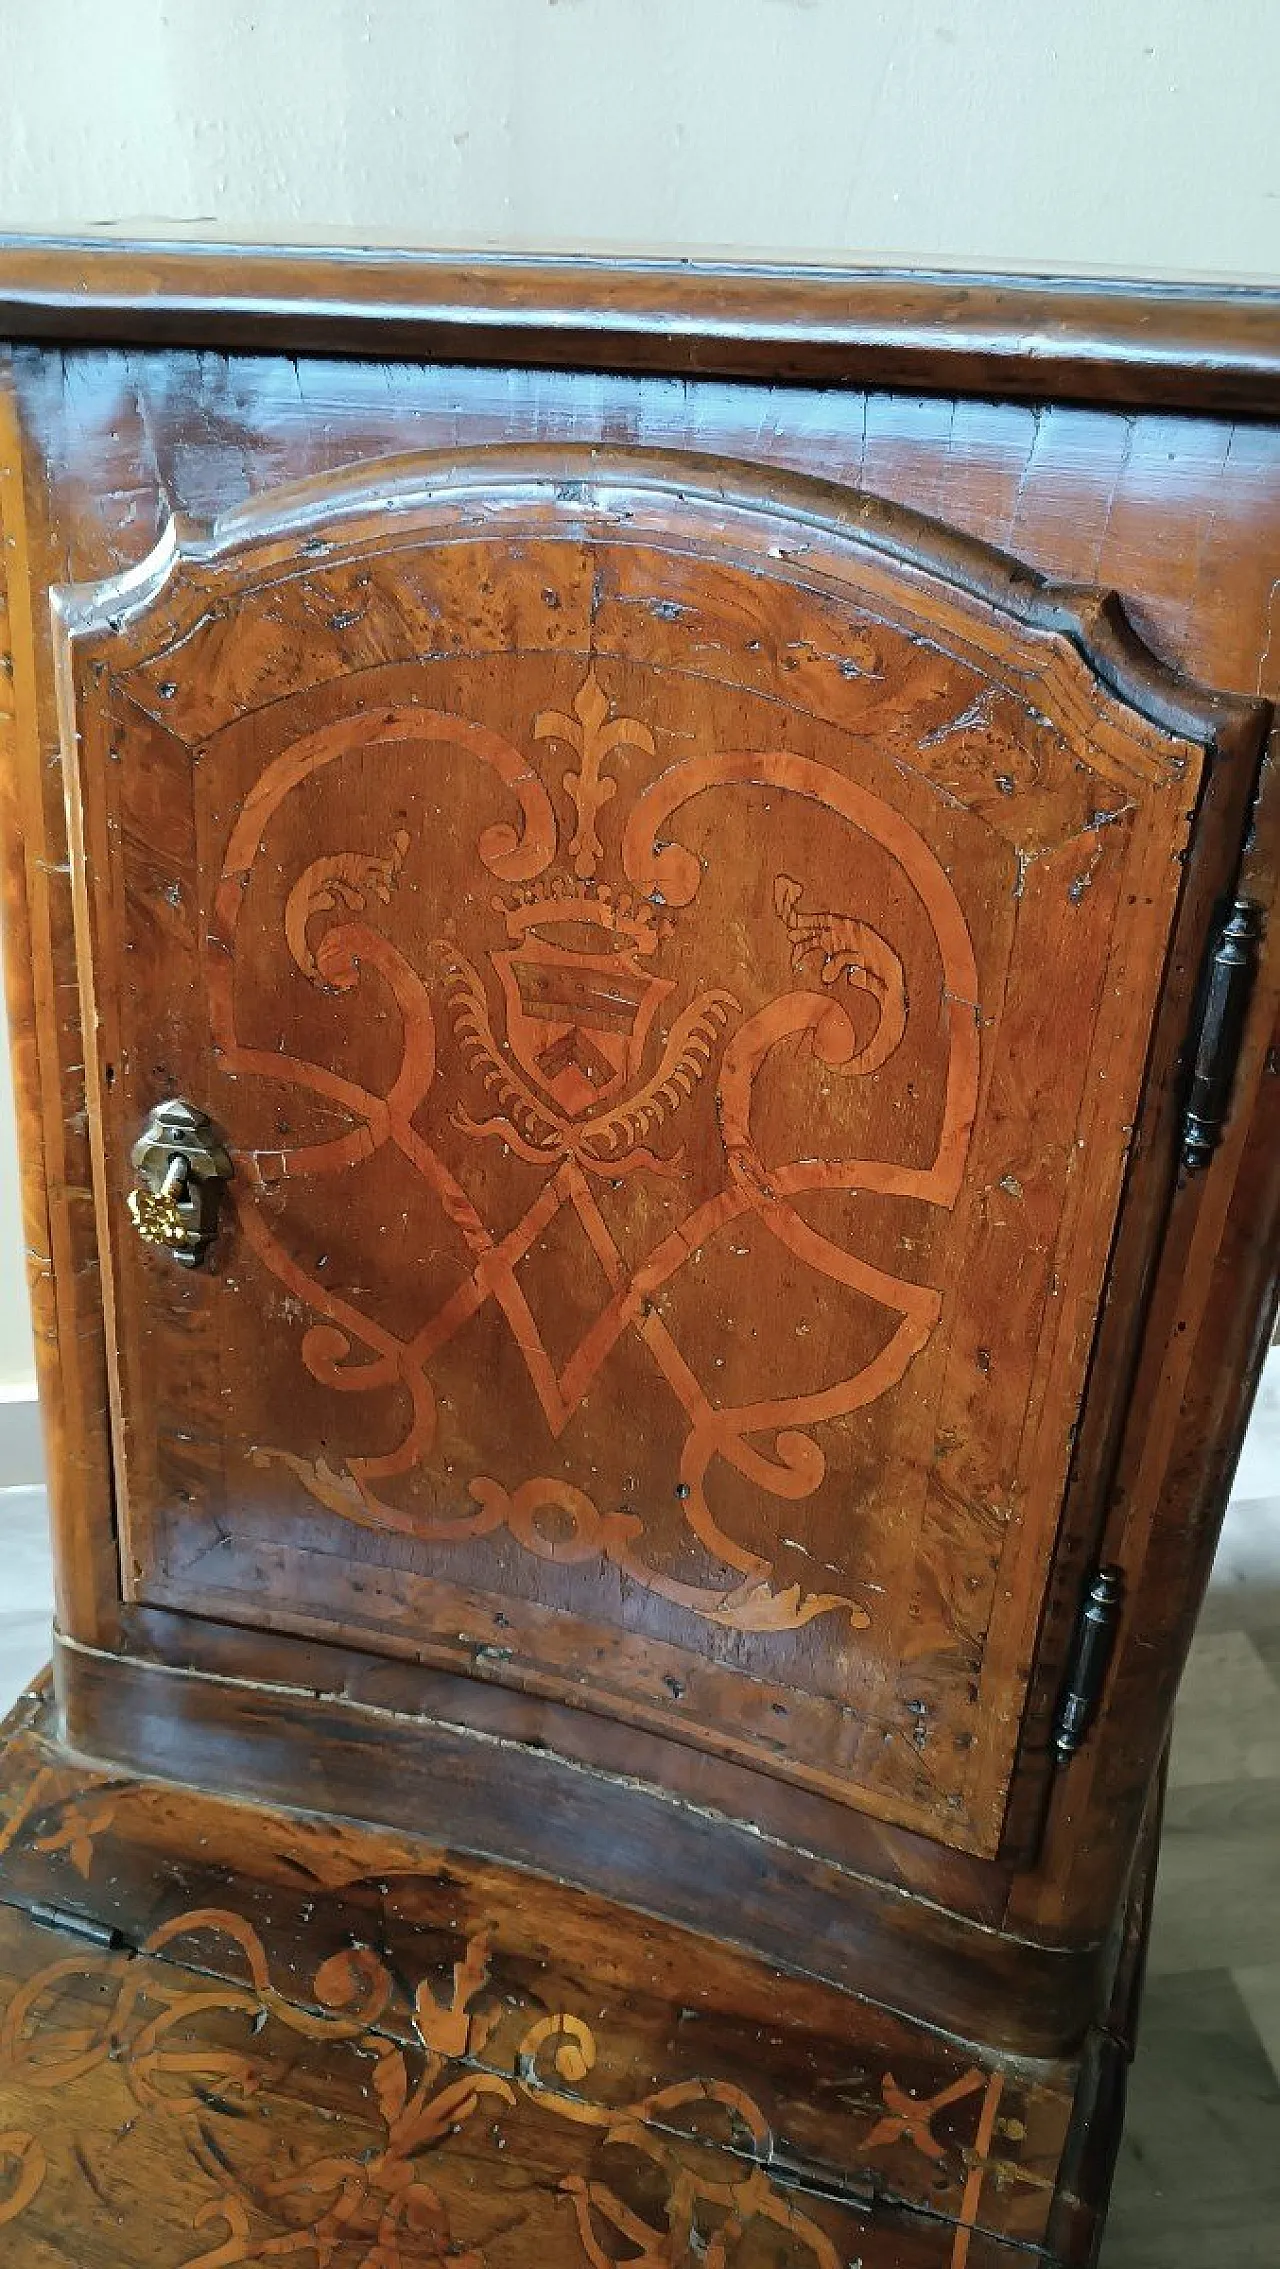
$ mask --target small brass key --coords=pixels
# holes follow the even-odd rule
[[[178,1097],[154,1108],[130,1155],[140,1181],[127,1195],[128,1212],[142,1241],[168,1250],[180,1266],[193,1269],[203,1259],[215,1234],[221,1185],[232,1175],[232,1163],[207,1117]]]

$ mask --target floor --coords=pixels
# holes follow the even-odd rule
[[[1208,1596],[1182,1690],[1176,1726],[1140,2039],[1101,2269],[1276,2269],[1280,2262],[1280,1349],[1271,1356],[1239,1470]]]
[[[1140,2042],[1102,2269],[1276,2269],[1280,2259],[1280,1354],[1272,1356],[1240,1468],[1210,1590],[1179,1705]],[[37,1490],[0,1490],[5,1604],[0,1615],[0,1708],[46,1660],[50,1593],[43,1495]]]

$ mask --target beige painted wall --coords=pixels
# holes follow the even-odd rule
[[[600,246],[1120,271],[1165,276],[1280,277],[1280,149],[1274,92],[1280,75],[1280,0],[889,0],[345,0],[0,0],[0,226],[280,238],[338,233],[426,245]],[[30,1374],[7,1097],[0,1090],[0,1387]]]
[[[838,0],[0,0],[0,223],[18,227],[112,225],[266,236],[340,228],[424,244],[630,245],[949,261],[1274,275],[1280,267],[1280,178],[1275,115],[1280,10],[1273,0]]]

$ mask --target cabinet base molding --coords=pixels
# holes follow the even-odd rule
[[[1056,1946],[1004,1934],[759,1827],[627,1773],[546,1753],[534,1733],[521,1738],[303,1687],[289,1679],[290,1653],[276,1644],[277,1684],[106,1655],[60,1640],[53,1664],[63,1732],[72,1753],[119,1770],[194,1784],[212,1795],[229,1789],[262,1804],[296,1804],[346,1822],[428,1834],[438,1844],[532,1871],[688,1928],[705,1928],[707,1883],[718,1885],[715,1934],[764,1959],[858,1994],[873,1976],[877,1994],[893,2007],[919,2009],[960,2035],[989,2038],[1008,2054],[1045,2059],[1077,2049],[1105,1989],[1107,1945]]]

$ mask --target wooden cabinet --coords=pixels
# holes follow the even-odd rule
[[[1261,747],[1256,716],[1188,698],[1121,631],[900,511],[867,512],[838,487],[647,452],[512,452],[500,446],[466,460],[421,458],[261,499],[208,540],[171,545],[131,587],[57,597],[68,745],[75,745],[81,973],[92,996],[95,1193],[108,1271],[116,1489],[127,1598],[147,1606],[369,1645],[634,1724],[991,1857],[998,1849],[1085,1387],[1130,1147],[1142,1144],[1189,1014],[1186,984],[1163,984],[1189,858],[1197,872],[1176,952],[1197,969],[1239,842],[1204,826],[1205,745],[1226,739],[1244,795]],[[147,1113],[176,1096],[207,1112],[230,1153],[224,1219],[201,1266],[138,1239],[124,1202]],[[1146,1244],[1171,1161],[1156,1148],[1130,1187],[1131,1243]]]
[[[263,1982],[279,1885],[299,1866],[328,1886],[319,1940],[289,1922],[294,1994],[328,1961],[325,2026],[362,1995],[360,1881],[451,1870],[428,1927],[459,1944],[451,2022],[416,2019],[416,2054],[477,2057],[500,1974],[529,1985],[528,1911],[545,1906],[591,1993],[657,1993],[653,2025],[713,1977],[729,2065],[757,2061],[773,2176],[685,2234],[726,2264],[845,2259],[843,2224],[800,2232],[800,2199],[872,2216],[867,2262],[996,2264],[1012,2241],[1083,2263],[1100,2224],[1169,1707],[1274,1300],[1279,1172],[1274,1078],[1276,817],[1266,772],[1280,432],[1222,418],[1280,401],[1280,312],[1268,298],[1138,307],[1077,292],[1045,378],[1005,340],[1001,387],[1060,394],[1048,410],[983,400],[1009,285],[960,295],[939,343],[878,344],[864,281],[845,280],[843,368],[828,283],[481,268],[466,286],[418,265],[397,313],[351,289],[316,339],[307,264],[210,279],[199,254],[164,255],[170,346],[113,253],[92,262],[80,324],[140,342],[59,350],[58,252],[15,254],[1,480],[11,661],[9,959],[60,1561],[55,1699],[12,1737],[5,1857],[19,1910],[72,1868],[70,1911],[147,1957]],[[614,2076],[649,2174],[563,2169],[557,2258],[685,2260],[651,2217],[660,2088],[734,2089],[639,2034]],[[271,2258],[303,2224],[241,2169],[209,2221],[207,2263]],[[9,2063],[39,2083],[41,1995],[14,1987]],[[850,2129],[821,2111],[854,2043],[873,2108]],[[355,2266],[463,2257],[411,2248],[420,2199]],[[886,353],[915,357],[937,400],[873,390]],[[230,1876],[208,1881],[231,1797],[255,1799]],[[19,2232],[56,2194],[15,2146]],[[514,2027],[494,2100],[537,2070]],[[502,2269],[502,2238],[477,2224],[465,2260]],[[1009,2110],[1025,2057],[1044,2064],[1042,2095]],[[278,341],[351,354],[287,364],[259,351]],[[388,1997],[416,1965],[381,1951]],[[40,1976],[19,1931],[10,1975]],[[775,1995],[789,2048],[760,2032]]]

